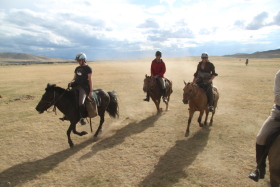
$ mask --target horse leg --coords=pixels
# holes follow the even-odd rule
[[[78,135],[81,136],[88,134],[86,131],[78,132],[76,129],[76,124],[75,124],[72,131],[73,131],[73,133]]]
[[[71,139],[70,134],[72,130],[74,125],[72,124],[74,123],[71,123],[67,131],[68,142],[70,147],[72,148],[74,145]]]
[[[157,110],[157,114],[160,114],[162,110],[160,107],[160,99],[158,100],[154,100]]]
[[[273,174],[270,174],[270,183],[271,187],[279,187],[280,184],[274,179]]]
[[[200,111],[200,116],[199,114],[198,122],[200,127],[203,127],[203,124],[201,122],[202,117],[204,113],[204,110]]]
[[[215,109],[213,113],[212,111],[212,115],[210,121],[209,126],[212,126],[213,121],[213,117],[215,113]]]
[[[165,103],[166,105],[166,111],[168,111],[169,103],[170,98],[170,94],[168,94],[167,98],[167,102]]]
[[[105,111],[104,110],[103,114],[100,114],[99,112],[100,119],[100,123],[98,128],[94,135],[94,137],[97,137],[102,128],[102,126],[104,122],[104,115]]]
[[[166,111],[168,111],[168,105],[169,101],[168,103],[169,99],[168,98],[166,103],[165,101],[166,107]]]
[[[186,130],[185,137],[188,137],[189,135],[189,129],[190,125],[194,112],[193,111],[189,111],[189,116],[187,128]]]
[[[207,110],[206,109],[205,116],[206,114],[204,124],[206,127],[208,118],[209,111]]]

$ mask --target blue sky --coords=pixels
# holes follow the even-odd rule
[[[17,0],[0,0],[0,52],[6,52],[27,53],[51,57],[73,59],[78,52],[85,52],[90,60],[102,60],[152,58],[157,50],[162,51],[163,57],[199,56],[203,52],[208,52],[210,56],[217,56],[238,53],[250,53],[276,49],[280,48],[280,0],[274,0],[155,0],[47,0],[27,0],[23,1]]]

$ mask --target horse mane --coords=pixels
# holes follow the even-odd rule
[[[71,90],[62,88],[58,86],[54,85],[53,87],[55,91],[56,91],[60,94],[64,94],[64,96],[66,96],[68,98],[73,98],[75,93],[72,91]]]

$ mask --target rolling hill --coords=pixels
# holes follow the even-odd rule
[[[68,59],[57,58],[53,58],[42,56],[35,55],[23,53],[8,53],[0,52],[0,64],[36,64],[59,63],[63,63],[74,62],[74,60]]]
[[[231,55],[224,55],[224,57],[228,57],[245,58],[280,58],[280,49],[275,49],[277,50],[271,50],[260,52],[256,52],[251,54],[247,54],[239,53]]]

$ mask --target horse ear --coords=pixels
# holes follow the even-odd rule
[[[184,84],[187,85],[187,84],[184,80]]]
[[[145,76],[147,79],[147,74]]]
[[[56,84],[52,84],[48,83],[47,86],[47,88],[54,87],[56,87]]]

